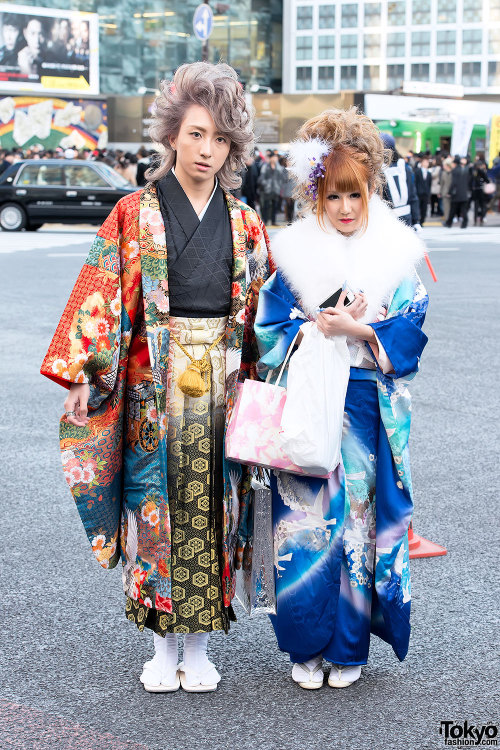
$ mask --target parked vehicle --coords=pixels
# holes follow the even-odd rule
[[[120,198],[133,192],[137,189],[109,166],[101,162],[91,162],[79,160],[45,159],[28,159],[13,164],[0,175],[0,226],[3,231],[37,230],[44,222],[101,224]]]

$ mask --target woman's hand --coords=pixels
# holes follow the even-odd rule
[[[361,292],[356,293],[354,302],[346,307],[344,305],[344,300],[347,292],[344,292],[340,297],[335,309],[344,310],[355,320],[359,320],[365,315],[368,305],[368,303],[365,294]]]
[[[88,423],[89,419],[87,415],[87,406],[90,393],[90,388],[88,384],[72,384],[67,397],[64,403],[64,408],[67,416],[66,417],[69,423],[79,427],[84,426]],[[68,412],[74,412],[74,415],[68,414]]]
[[[356,321],[362,318],[366,312],[368,304],[365,296],[362,292],[355,295],[355,299],[348,307],[344,306],[344,301],[348,292],[342,292],[336,305],[335,308],[330,307],[326,309],[318,315],[317,322],[318,328],[325,336],[346,335],[356,336],[357,327],[352,325]]]
[[[335,308],[326,308],[323,312],[319,313],[316,321],[318,329],[326,336],[346,335],[352,338],[357,338],[366,341],[371,344],[376,343],[376,337],[373,329],[368,325],[358,322],[359,319],[365,314],[367,307],[367,302],[364,294],[359,293],[353,303],[347,307],[344,307],[344,300],[347,292],[343,292]]]
[[[318,314],[316,322],[318,329],[326,336],[347,335],[355,337],[358,324],[354,318],[346,310],[341,310],[336,307],[331,309],[331,307]]]

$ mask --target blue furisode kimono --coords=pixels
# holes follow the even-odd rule
[[[423,246],[413,230],[399,222],[379,197],[371,197],[367,231],[348,238],[335,231],[327,221],[324,231],[312,215],[279,232],[271,248],[278,270],[261,288],[255,329],[261,356],[258,366],[262,377],[282,363],[288,348],[303,321],[316,318],[316,309],[346,281],[354,291],[364,290],[369,307],[361,322],[373,326],[378,346],[347,339],[352,364],[346,398],[341,465],[329,480],[272,472],[273,518],[277,613],[272,620],[280,649],[289,653],[292,661],[301,663],[317,655],[340,665],[366,664],[371,631],[389,643],[401,661],[407,654],[410,631],[410,584],[408,530],[413,508],[408,443],[410,428],[411,406],[408,384],[419,367],[419,359],[428,337],[421,330],[428,302],[427,294],[415,271],[415,264],[423,257]]]

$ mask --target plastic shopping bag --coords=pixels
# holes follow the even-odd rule
[[[303,338],[300,346],[290,361],[287,385],[287,397],[281,420],[281,446],[295,464],[311,473],[324,474],[335,470],[341,459],[341,444],[344,408],[350,365],[349,353],[345,336],[325,337],[312,322],[302,326]]]
[[[260,469],[258,473],[261,479],[252,479],[253,507],[253,549],[251,555],[244,557],[242,568],[236,571],[236,596],[248,614],[276,614],[276,603],[274,569],[274,557],[272,515],[272,495],[267,471]]]

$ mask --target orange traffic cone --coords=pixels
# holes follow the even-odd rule
[[[412,523],[411,521],[408,532],[409,550],[409,555],[410,559],[417,558],[424,558],[429,557],[442,556],[447,554],[447,549],[414,533]]]

